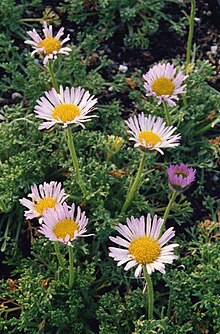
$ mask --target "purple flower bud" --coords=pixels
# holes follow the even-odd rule
[[[196,170],[188,167],[188,164],[180,163],[182,164],[176,165],[171,165],[167,168],[168,180],[172,188],[177,191],[182,191],[192,183],[195,179]]]

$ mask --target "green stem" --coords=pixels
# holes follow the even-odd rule
[[[19,21],[24,22],[39,22],[43,21],[43,18],[24,18],[26,19],[22,19]]]
[[[56,91],[58,92],[59,89],[55,75],[53,67],[53,63],[54,62],[50,61],[48,63],[48,68],[51,78],[52,84]]]
[[[7,211],[8,211],[6,206],[3,200],[0,198],[0,211],[1,211],[5,213],[7,213]]]
[[[149,320],[153,319],[154,301],[154,295],[152,281],[150,276],[147,271],[146,267],[144,265],[143,270],[147,286],[148,296],[148,318]]]
[[[144,152],[140,161],[139,168],[135,179],[132,186],[128,192],[126,198],[126,199],[120,213],[121,214],[125,213],[125,212],[129,206],[138,188],[140,182],[143,169],[146,156]]]
[[[183,93],[182,98],[184,107],[187,107],[187,101],[185,93],[184,95]]]
[[[66,129],[67,136],[68,140],[68,145],[70,153],[72,159],[76,174],[77,182],[78,183],[81,190],[85,198],[87,194],[87,192],[81,176],[78,162],[74,145],[73,140],[71,129],[69,126]]]
[[[72,246],[68,246],[69,256],[69,288],[71,289],[73,287],[74,277],[73,263],[74,261],[73,251],[73,247]]]
[[[163,104],[165,116],[167,125],[171,125],[171,117],[169,112],[167,103],[163,101]]]
[[[88,64],[90,55],[91,54],[91,50],[92,48],[90,44],[88,47],[88,51],[87,52],[85,61],[84,66],[84,73],[86,74]]]
[[[63,263],[61,255],[59,248],[59,245],[57,241],[55,241],[54,244],[54,248],[58,259],[59,265],[62,269],[63,266]]]
[[[216,121],[213,122],[208,124],[204,126],[197,131],[196,130],[195,135],[202,135],[206,132],[213,128],[215,125],[216,123],[217,125],[218,121],[214,122]]]
[[[189,30],[187,46],[186,64],[186,73],[188,73],[188,69],[191,59],[191,55],[192,43],[194,28],[194,21],[195,17],[196,5],[195,0],[191,0],[191,10],[189,20]]]
[[[9,226],[11,222],[11,219],[9,218],[7,223],[3,238],[3,240],[4,240],[0,250],[2,251],[0,252],[4,252],[6,248],[7,242],[9,240],[8,236]]]
[[[161,226],[161,231],[163,230],[166,220],[169,214],[173,204],[174,203],[177,196],[177,192],[174,190],[167,206],[163,217],[164,221],[162,227]]]
[[[22,306],[18,306],[18,307],[11,308],[4,311],[7,315],[8,313],[18,311],[22,309]]]

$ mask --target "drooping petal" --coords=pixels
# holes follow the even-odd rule
[[[24,198],[20,200],[21,204],[29,209],[28,211],[25,211],[25,217],[29,219],[38,218],[40,218],[48,208],[54,207],[55,208],[58,203],[63,203],[66,199],[69,196],[65,194],[65,193],[63,189],[61,189],[61,183],[58,183],[54,181],[52,181],[49,183],[43,182],[45,183],[38,186],[35,184],[31,186],[31,193],[28,194],[28,197],[32,199],[30,200]]]
[[[159,117],[157,118],[150,115],[146,118],[143,112],[137,116],[131,117],[125,122],[129,128],[128,132],[131,136],[129,140],[135,141],[135,147],[140,147],[146,150],[156,150],[163,154],[162,148],[172,148],[177,146],[180,144],[179,141],[181,137],[179,134],[173,135],[176,128],[172,126],[167,126],[163,119]]]
[[[47,64],[49,60],[56,59],[58,54],[64,54],[68,55],[71,50],[69,47],[63,47],[64,44],[70,40],[69,35],[64,39],[60,40],[64,33],[64,29],[65,28],[61,27],[57,34],[53,37],[53,33],[52,24],[48,27],[46,22],[44,22],[44,26],[43,31],[44,36],[42,39],[39,35],[36,30],[36,29],[31,30],[33,31],[28,31],[27,34],[33,39],[31,40],[26,40],[25,43],[31,45],[34,49],[34,50],[31,55],[33,56],[36,52],[37,53],[44,56],[43,63],[45,65]]]

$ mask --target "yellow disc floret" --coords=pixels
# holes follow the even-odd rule
[[[174,91],[174,85],[172,81],[170,79],[162,77],[157,79],[153,82],[152,89],[156,94],[157,96],[166,95],[172,95]]]
[[[61,239],[65,240],[66,236],[68,235],[70,239],[74,237],[74,232],[78,230],[78,226],[76,222],[74,220],[70,219],[66,219],[62,221],[60,221],[54,226],[53,231],[57,238],[61,238]]]
[[[74,104],[62,104],[55,107],[52,113],[52,117],[57,120],[61,120],[63,122],[72,121],[76,118],[75,117],[80,115],[80,108]]]
[[[61,46],[61,42],[58,40],[52,37],[48,37],[43,40],[38,44],[38,48],[44,48],[44,53],[47,55],[51,54],[55,51],[57,52],[59,51]]]
[[[161,252],[161,248],[157,241],[147,236],[143,236],[133,240],[130,244],[129,248],[129,252],[135,259],[138,263],[143,264],[148,264],[154,262],[159,256]]]
[[[35,210],[42,216],[44,210],[48,209],[49,208],[54,208],[56,206],[57,202],[54,198],[46,197],[42,199],[36,204],[35,205]]]
[[[145,140],[146,145],[148,147],[150,143],[150,147],[153,147],[158,143],[162,142],[161,137],[157,134],[152,131],[144,130],[139,133],[139,140],[143,145]]]
[[[175,175],[179,176],[182,175],[182,178],[186,178],[189,176],[184,172],[175,172]]]

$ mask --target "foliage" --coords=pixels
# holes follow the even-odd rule
[[[158,28],[158,23],[162,16],[163,2],[155,0],[142,1],[138,2],[128,0],[124,1],[118,0],[108,1],[95,1],[91,2],[83,1],[67,0],[59,7],[68,14],[68,20],[84,27],[83,32],[79,33],[78,38],[82,39],[87,32],[92,35],[95,42],[97,43],[101,40],[106,40],[113,36],[116,32],[126,30],[127,33],[124,38],[124,41],[128,44],[135,46],[148,46],[148,36],[155,32]]]
[[[91,259],[91,245],[88,244],[89,250],[85,250],[84,243],[80,241],[76,246],[77,253],[76,258],[82,261],[75,263],[75,278],[73,290],[68,290],[67,282],[66,259],[67,252],[63,246],[62,250],[64,267],[57,272],[57,261],[50,242],[38,238],[32,246],[31,256],[23,260],[19,257],[7,260],[9,265],[20,260],[20,265],[14,272],[14,278],[1,282],[1,312],[3,317],[0,324],[1,333],[20,333],[24,332],[35,333],[38,328],[47,333],[61,332],[65,330],[68,333],[96,333],[99,327],[99,333],[127,333],[130,329],[135,333],[144,333],[148,332],[153,334],[156,330],[164,334],[172,332],[178,334],[192,333],[218,332],[220,323],[218,287],[220,282],[219,267],[219,243],[214,241],[217,230],[217,225],[207,237],[207,225],[200,224],[189,230],[185,235],[189,241],[186,249],[186,241],[178,240],[183,251],[178,263],[172,269],[168,268],[165,278],[167,289],[161,285],[161,273],[154,276],[156,311],[160,320],[147,321],[144,315],[147,310],[146,299],[142,291],[144,282],[141,280],[137,281],[129,274],[125,274],[121,268],[114,268],[114,264],[102,262],[102,276],[99,271],[99,256],[95,255],[92,263],[87,262]],[[16,307],[17,309],[14,317],[10,318],[11,310]],[[169,306],[167,309],[167,299],[170,292]],[[172,315],[172,323],[168,320]],[[117,285],[120,290],[114,290]],[[95,279],[96,275],[100,279]]]

